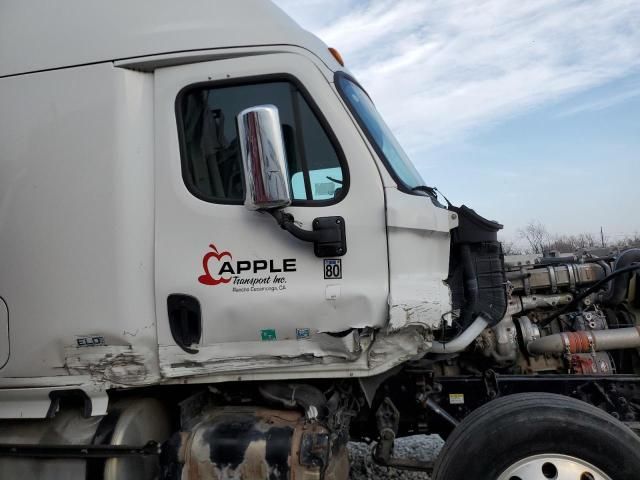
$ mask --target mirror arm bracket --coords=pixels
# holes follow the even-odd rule
[[[345,255],[347,250],[345,225],[344,218],[339,216],[323,217],[319,217],[313,220],[313,230],[306,230],[296,226],[294,216],[281,210],[271,210],[269,212],[276,220],[282,229],[286,230],[301,241],[310,242],[314,244],[314,252],[317,257],[336,257]]]

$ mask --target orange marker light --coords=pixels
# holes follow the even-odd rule
[[[344,66],[344,61],[341,55],[335,48],[331,47],[328,48],[329,51],[338,63],[342,66]]]

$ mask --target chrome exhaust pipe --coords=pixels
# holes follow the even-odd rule
[[[616,350],[634,348],[640,348],[640,326],[626,328],[557,333],[534,340],[527,344],[527,349],[531,355],[539,355],[547,353],[589,353],[593,351],[601,351]]]

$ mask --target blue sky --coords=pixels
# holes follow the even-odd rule
[[[434,184],[455,203],[465,203],[482,214],[505,223],[504,238],[516,239],[517,230],[533,220],[543,222],[552,233],[599,232],[600,225],[611,239],[640,231],[640,6],[637,0],[538,0],[529,2],[462,0],[276,0],[277,4],[305,27],[342,52],[348,66],[366,88],[429,185]]]

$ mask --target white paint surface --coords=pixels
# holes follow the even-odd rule
[[[0,77],[36,71],[167,53],[220,48],[267,45],[304,45],[311,50],[317,50],[325,62],[331,65],[337,65],[320,40],[301,28],[276,6],[266,0],[192,0],[187,4],[170,0],[112,0],[108,2],[97,0],[67,0],[62,4],[45,0],[26,2],[19,0],[6,0],[0,7]]]
[[[55,69],[0,79],[0,294],[11,311],[10,329],[4,309],[0,309],[0,363],[12,351],[0,375],[0,417],[44,417],[50,405],[49,392],[54,389],[83,389],[92,400],[94,415],[107,411],[106,388],[150,384],[331,377],[372,376],[425,353],[429,347],[429,331],[450,308],[446,279],[449,251],[449,229],[454,226],[447,211],[436,207],[426,198],[399,192],[331,84],[335,63],[322,43],[300,29],[269,4],[245,0],[235,3],[200,0],[188,9],[171,2],[126,4],[126,14],[109,4],[75,1],[63,8],[44,2],[35,10],[13,0],[3,5],[0,17],[0,75]],[[319,207],[297,206],[286,209],[307,230],[315,217],[337,215],[345,218],[348,252],[342,258],[342,279],[323,279],[323,260],[314,256],[312,247],[279,228],[270,216],[235,205],[210,204],[196,198],[186,189],[181,174],[175,111],[176,96],[182,88],[197,82],[283,73],[296,77],[310,94],[345,152],[351,180],[348,195],[336,205]],[[241,260],[296,258],[296,271],[287,275],[286,289],[269,292],[234,293],[229,285],[208,286],[198,282],[203,258],[212,243]],[[203,335],[198,354],[189,354],[176,346],[169,329],[165,299],[174,292],[198,297],[203,313]],[[94,347],[77,343],[92,336],[101,339]],[[276,339],[263,342],[261,334],[273,330]],[[137,64],[144,72],[131,70]]]

